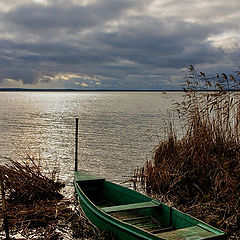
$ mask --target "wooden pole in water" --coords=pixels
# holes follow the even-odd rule
[[[4,221],[4,225],[6,236],[6,240],[10,240],[9,231],[9,229],[7,215],[6,207],[5,192],[3,180],[3,176],[2,169],[0,169],[0,183],[1,187],[2,201],[3,215]]]
[[[78,171],[78,118],[76,118],[76,125],[75,140],[75,171]]]

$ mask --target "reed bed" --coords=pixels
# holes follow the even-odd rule
[[[153,160],[146,162],[144,168],[139,171],[142,185],[148,193],[156,195],[163,201],[171,203],[179,208],[200,218],[207,222],[228,232],[230,239],[239,239],[240,233],[240,97],[239,88],[240,84],[239,79],[240,71],[228,76],[224,73],[220,76],[207,76],[202,72],[198,73],[191,64],[185,75],[186,82],[184,99],[181,103],[176,103],[175,108],[180,121],[184,124],[184,136],[178,139],[171,127],[169,130],[168,138],[160,142],[156,148],[154,153]],[[208,91],[202,92],[196,91],[204,89]]]
[[[15,161],[9,158],[7,159],[9,163],[0,167],[3,173],[4,180],[7,196],[9,201],[19,202],[23,203],[24,201],[28,203],[37,200],[48,199],[46,200],[57,199],[61,199],[63,196],[59,192],[65,185],[61,182],[57,181],[44,175],[41,170],[41,167],[35,163],[35,159],[29,156],[23,161]]]
[[[11,237],[11,239],[46,239],[50,240],[67,239],[71,239],[75,238],[101,240],[113,239],[113,237],[110,233],[100,231],[93,226],[78,207],[77,202],[74,197],[70,199],[65,198],[61,193],[61,189],[65,186],[63,183],[52,178],[45,176],[42,172],[41,167],[34,158],[27,156],[27,158],[21,161],[9,159],[9,163],[0,167],[3,183],[5,189],[6,205],[6,211],[4,211],[3,205],[0,206],[0,221],[2,221],[0,228],[0,238],[4,238],[4,225],[3,221],[5,212],[6,212]],[[54,176],[54,174],[49,175]]]

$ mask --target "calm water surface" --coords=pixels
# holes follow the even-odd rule
[[[163,130],[163,120],[167,114],[167,110],[171,109],[173,99],[177,100],[181,98],[181,93],[170,93],[164,94],[160,92],[84,92],[79,93],[66,92],[62,93],[42,92],[0,92],[0,155],[2,164],[6,161],[4,157],[10,157],[14,159],[23,157],[27,154],[34,156],[44,162],[46,171],[56,168],[60,169],[59,175],[62,180],[70,184],[73,178],[74,159],[75,123],[75,118],[79,117],[79,167],[92,174],[103,176],[115,182],[120,182],[126,179],[124,176],[132,175],[133,170],[137,167],[143,165],[146,160],[151,158],[153,149],[156,145]]]

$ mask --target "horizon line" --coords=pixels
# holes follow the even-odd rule
[[[181,92],[192,91],[194,90],[178,89],[39,89],[35,88],[31,89],[27,88],[0,88],[0,92],[25,92]],[[196,89],[193,91],[200,92],[216,92],[220,90],[215,89]],[[239,90],[235,89],[226,89],[223,91],[240,91],[240,88]]]
[[[45,92],[43,91],[50,92],[59,92],[57,91],[64,92],[102,92],[124,92],[122,91],[129,92],[135,92],[133,91],[140,92],[152,91],[159,92],[176,91],[183,91],[183,89],[39,89],[31,88],[33,89],[25,88],[0,88],[0,91],[38,91]]]

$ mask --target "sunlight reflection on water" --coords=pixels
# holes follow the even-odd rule
[[[132,175],[133,170],[137,167],[143,165],[146,160],[151,158],[152,152],[158,141],[157,135],[161,135],[163,131],[163,117],[166,117],[167,110],[172,107],[172,100],[181,98],[182,93],[171,93],[163,94],[159,92],[84,92],[78,93],[66,92],[62,93],[38,92],[0,92],[0,149],[1,161],[4,162],[4,157],[10,157],[14,159],[20,156],[26,156],[26,152],[40,158],[47,163],[45,170],[52,169],[58,164],[60,168],[60,178],[68,184],[72,183],[74,163],[75,117],[79,117],[79,168],[80,168],[94,175],[100,175],[116,182],[120,182],[124,180],[124,176]]]

